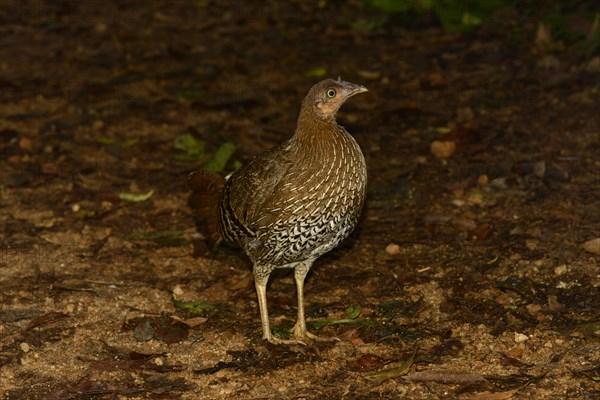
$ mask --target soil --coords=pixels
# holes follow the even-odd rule
[[[285,2],[139,2],[3,1],[0,10],[1,257],[0,262],[0,395],[7,399],[566,399],[600,399],[600,212],[599,57],[548,35],[535,6],[501,10],[482,26],[464,33],[446,32],[432,19],[403,22],[353,1]],[[369,87],[369,93],[355,97],[341,109],[337,120],[355,136],[367,158],[370,191],[359,227],[343,245],[318,261],[307,279],[305,294],[309,327],[320,336],[339,336],[340,342],[278,347],[263,342],[250,265],[237,248],[224,245],[212,253],[196,229],[188,202],[187,174],[203,165],[227,141],[237,148],[224,173],[292,135],[301,99],[316,81],[337,76]],[[272,277],[267,296],[275,334],[283,338],[296,320],[296,295],[292,275],[284,273]],[[582,32],[592,30],[591,3],[571,10]],[[198,140],[196,152],[174,144],[179,137]]]

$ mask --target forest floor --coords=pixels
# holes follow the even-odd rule
[[[0,10],[0,395],[7,399],[47,400],[70,399],[583,399],[600,398],[600,123],[599,116],[600,56],[562,42],[533,10],[500,10],[484,26],[462,34],[447,32],[431,21],[402,23],[353,2],[137,2],[1,1]],[[305,294],[309,327],[320,335],[340,337],[340,342],[278,347],[263,342],[250,264],[235,247],[222,246],[212,254],[195,228],[186,185],[187,174],[200,167],[227,141],[237,148],[224,173],[292,135],[301,100],[316,81],[336,76],[369,87],[369,93],[350,99],[337,118],[361,145],[369,167],[368,199],[359,227],[342,246],[318,260],[307,280]],[[296,319],[296,295],[292,274],[274,276],[267,292],[274,333],[284,336]],[[588,9],[576,10],[565,21],[585,33],[593,28]]]

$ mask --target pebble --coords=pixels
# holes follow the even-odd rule
[[[30,139],[26,137],[21,137],[19,140],[19,147],[23,150],[31,150],[33,147],[33,141]]]
[[[560,276],[560,275],[564,275],[567,271],[568,270],[567,265],[563,264],[561,265],[556,267],[554,270],[555,275]]]
[[[213,375],[217,378],[222,378],[226,376],[227,375],[227,371],[225,370],[220,370],[218,371]]]
[[[520,343],[528,340],[530,338],[526,335],[521,333],[515,332],[515,339],[514,339],[516,343]]]
[[[101,120],[95,120],[92,125],[92,129],[97,130],[95,131],[101,130],[104,126],[104,122]]]
[[[21,350],[25,353],[29,352],[30,348],[30,346],[25,342],[21,342],[19,346]]]
[[[456,149],[456,143],[453,141],[435,141],[431,143],[430,148],[431,153],[438,159],[446,159],[450,157],[454,153]]]
[[[525,241],[525,245],[528,250],[533,251],[537,249],[540,242],[534,239],[526,239]]]
[[[526,308],[531,314],[535,314],[539,313],[542,309],[541,305],[537,304],[530,304],[526,306]]]
[[[399,245],[394,243],[389,243],[386,248],[386,252],[391,255],[396,255],[400,254],[400,247]]]
[[[488,185],[489,181],[489,177],[488,176],[484,174],[485,175],[480,175],[477,180],[477,184],[480,186],[484,186]]]
[[[183,295],[184,292],[182,288],[178,285],[173,289],[173,293],[175,296],[179,296]]]

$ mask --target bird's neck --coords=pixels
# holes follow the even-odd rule
[[[295,133],[292,139],[299,142],[301,144],[307,145],[314,144],[319,141],[330,141],[334,139],[336,135],[340,135],[341,128],[337,123],[333,115],[327,118],[316,114],[314,111],[303,107],[299,116]]]

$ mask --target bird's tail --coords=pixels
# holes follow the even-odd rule
[[[190,174],[188,178],[188,186],[191,191],[189,202],[190,207],[193,209],[195,215],[197,228],[206,238],[212,250],[216,248],[222,239],[219,227],[219,204],[222,190],[226,180],[218,174],[202,170],[198,170]]]

